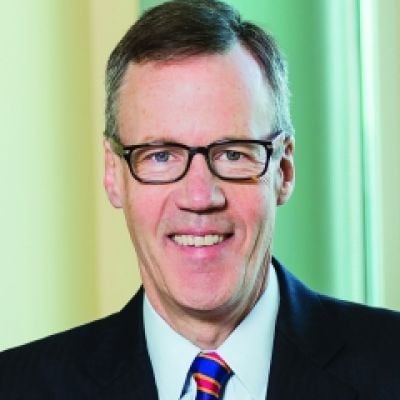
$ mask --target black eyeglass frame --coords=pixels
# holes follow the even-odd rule
[[[145,143],[134,145],[124,145],[115,137],[109,137],[112,149],[117,155],[124,158],[134,179],[144,184],[167,184],[176,182],[182,179],[187,173],[190,167],[193,157],[197,154],[203,154],[210,172],[221,180],[241,182],[252,181],[259,178],[265,174],[268,168],[270,160],[276,148],[276,142],[283,132],[281,129],[269,135],[272,139],[268,140],[246,139],[230,139],[213,142],[206,146],[198,146],[192,147],[181,143],[171,142],[163,142]],[[253,177],[246,178],[238,177],[229,177],[221,176],[213,167],[209,155],[212,148],[220,145],[233,144],[240,143],[259,144],[264,146],[267,154],[263,170],[258,174]],[[186,167],[178,177],[168,181],[150,180],[145,180],[141,178],[134,172],[131,161],[132,154],[136,149],[151,148],[156,146],[175,147],[181,148],[188,151],[188,157]]]

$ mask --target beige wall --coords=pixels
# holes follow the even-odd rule
[[[95,0],[87,1],[22,0],[2,4],[0,31],[2,39],[0,86],[2,91],[0,100],[2,141],[0,164],[1,193],[0,200],[0,350],[80,324],[120,308],[139,284],[132,250],[121,214],[109,207],[102,188],[103,73],[107,55],[120,37],[137,16],[137,0],[120,0],[116,2]]]
[[[94,211],[91,91],[90,84],[90,48],[88,23],[89,11],[86,2],[75,0],[64,2],[50,0],[26,1],[17,2],[2,2],[1,13],[0,36],[2,40],[0,63],[1,154],[0,161],[1,194],[0,199],[0,350],[89,320],[97,313],[96,260],[96,219]]]
[[[104,129],[104,72],[107,59],[111,51],[124,33],[137,17],[138,11],[138,1],[126,0],[119,0],[119,2],[91,0],[91,26],[92,60],[91,76],[93,100],[94,130],[93,145],[95,149],[96,215],[98,238],[97,245],[98,267],[99,315],[107,314],[120,308],[126,303],[140,284],[136,260],[124,221],[122,211],[113,209],[107,199],[102,186],[103,159],[102,146],[102,133]]]

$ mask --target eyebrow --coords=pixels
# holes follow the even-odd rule
[[[139,143],[157,144],[164,143],[182,143],[182,141],[176,139],[168,135],[154,136],[156,135],[147,135],[138,142]],[[254,137],[242,136],[235,136],[226,134],[215,140],[211,143],[226,141],[245,140],[250,140],[255,139]],[[259,140],[269,140],[268,135],[270,134],[260,135]]]
[[[142,143],[148,143],[150,144],[154,143],[156,144],[157,143],[174,142],[174,140],[172,140],[172,138],[166,135],[157,136],[151,135],[147,135],[139,141],[137,142]]]

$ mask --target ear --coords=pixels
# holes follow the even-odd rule
[[[279,176],[277,184],[277,205],[282,205],[286,203],[289,199],[293,191],[294,187],[295,179],[294,156],[294,149],[295,145],[293,136],[289,136],[291,137],[286,138],[283,144],[284,147],[280,162],[279,171]]]
[[[109,199],[112,205],[116,208],[122,208],[121,184],[120,173],[119,169],[120,165],[119,158],[113,151],[110,143],[108,139],[104,139],[103,145],[104,149],[104,155],[105,167],[103,180],[103,184]]]

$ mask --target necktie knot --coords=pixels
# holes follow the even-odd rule
[[[197,384],[197,389],[196,400],[211,400],[222,399],[223,394],[226,384],[233,373],[232,371],[222,358],[216,352],[201,352],[194,360],[191,366],[190,370]]]

